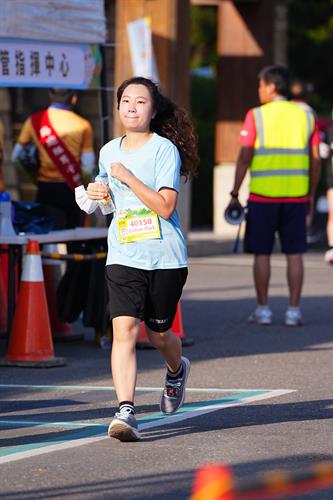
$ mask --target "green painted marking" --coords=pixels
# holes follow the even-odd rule
[[[0,457],[14,454],[15,453],[29,451],[37,448],[41,448],[52,445],[66,443],[64,442],[102,435],[106,432],[108,425],[91,422],[48,422],[44,421],[8,420],[0,420],[0,425],[7,427],[13,427],[17,426],[28,427],[34,426],[49,427],[63,427],[72,428],[81,427],[82,431],[70,433],[66,436],[55,438],[45,441],[15,446],[6,448],[0,451]],[[269,393],[271,391],[257,390],[251,391],[244,391],[233,396],[227,396],[223,398],[186,404],[173,415],[166,415],[160,412],[142,417],[137,419],[139,424],[148,423],[168,418],[168,425],[172,424],[170,417],[174,416],[176,420],[180,415],[216,405],[222,407],[233,402],[265,393]],[[30,436],[33,438],[33,434]]]
[[[107,429],[108,426],[105,424],[94,423],[88,422],[54,422],[40,421],[18,420],[4,420],[0,419],[0,426],[7,427],[32,427],[36,426],[43,427],[61,427],[75,429],[75,428],[92,427],[96,428],[99,427],[103,430]]]
[[[32,443],[10,447],[0,451],[0,456],[6,456],[14,454],[20,452],[29,451],[34,449],[46,447],[51,445],[60,444],[64,443],[70,440],[76,440],[84,438],[93,437],[104,434],[105,430],[101,431],[97,431],[94,429],[87,429],[74,433],[72,433],[65,437],[58,438],[54,438],[47,441]]]
[[[224,405],[250,397],[269,392],[270,391],[257,391],[248,391],[231,397],[229,396],[223,398],[205,401],[185,404],[175,413],[173,414],[166,415],[160,412],[152,415],[148,415],[137,420],[140,423],[145,423],[155,421],[167,417],[177,416],[212,406],[217,405]]]

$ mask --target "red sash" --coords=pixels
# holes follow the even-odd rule
[[[39,140],[45,149],[47,153],[62,175],[71,189],[74,189],[82,183],[81,180],[80,165],[64,143],[56,133],[49,119],[47,109],[31,115],[31,122]]]

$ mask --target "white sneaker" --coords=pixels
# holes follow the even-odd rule
[[[272,312],[269,306],[257,306],[253,313],[249,316],[248,321],[250,323],[255,323],[259,325],[271,325],[272,323]]]
[[[138,430],[138,425],[135,416],[130,413],[126,411],[122,411],[115,414],[115,416],[111,422],[108,429],[108,434],[109,436],[124,442],[132,442],[139,441],[142,439],[140,434]]]
[[[327,251],[326,252],[324,257],[325,261],[326,262],[329,264],[333,264],[333,248],[331,248]]]
[[[301,312],[302,311],[298,308],[293,307],[293,308],[288,307],[285,314],[285,325],[288,326],[292,327],[299,326],[303,324],[303,320]]]

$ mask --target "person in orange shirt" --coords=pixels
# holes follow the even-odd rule
[[[89,122],[74,112],[73,108],[77,101],[76,91],[64,89],[50,89],[49,94],[51,103],[49,107],[30,116],[25,122],[12,152],[12,162],[18,161],[26,145],[32,142],[36,145],[39,159],[39,166],[37,174],[37,191],[36,202],[43,204],[46,208],[48,214],[56,216],[56,229],[71,228],[80,226],[82,221],[81,212],[75,201],[74,192],[75,187],[82,184],[82,176],[90,178],[95,166],[95,156],[93,148],[93,132]]]

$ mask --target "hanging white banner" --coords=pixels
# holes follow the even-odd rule
[[[66,44],[47,42],[36,42],[29,40],[20,40],[0,39],[0,86],[13,87],[51,87],[79,89],[95,88],[99,87],[99,79],[101,67],[101,56],[98,46],[85,44]]]
[[[70,43],[104,43],[106,39],[106,25],[104,10],[104,0],[0,0],[0,37],[6,38],[15,36],[15,38],[51,41]]]
[[[146,17],[127,24],[130,51],[131,55],[133,75],[136,76],[142,76],[148,78],[150,78],[156,82],[159,82],[159,77],[152,42],[151,19]]]

